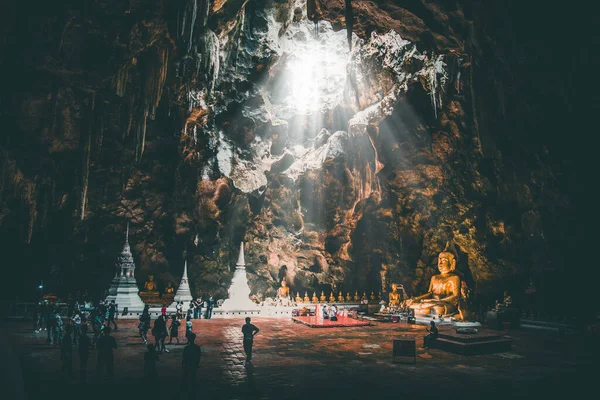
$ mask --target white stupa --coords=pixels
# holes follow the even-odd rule
[[[259,309],[258,305],[253,302],[250,298],[250,289],[248,285],[245,267],[244,252],[243,242],[240,243],[240,252],[230,287],[228,291],[228,299],[225,300],[219,309],[225,311],[238,311],[242,312],[247,311],[254,311]]]
[[[189,303],[193,300],[190,289],[187,274],[187,261],[185,261],[183,275],[181,279],[180,284],[177,291],[173,302],[170,307],[175,308],[178,302],[183,301],[183,310],[187,311],[189,307]]]
[[[116,268],[115,275],[110,286],[106,300],[110,302],[114,299],[119,308],[119,311],[123,311],[126,306],[129,312],[141,312],[145,305],[139,295],[139,291],[135,277],[135,266],[128,240],[129,224],[128,222],[126,233],[126,239],[121,253],[118,257],[115,267]]]

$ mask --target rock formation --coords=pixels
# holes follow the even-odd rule
[[[547,297],[565,283],[563,278],[581,235],[569,229],[580,219],[572,144],[554,138],[557,131],[567,132],[569,118],[552,119],[566,112],[577,96],[569,83],[581,68],[579,57],[559,68],[549,55],[570,46],[545,16],[527,8],[473,1],[400,1],[352,2],[350,22],[345,0],[311,1],[314,21],[307,22],[305,1],[283,0],[203,0],[107,2],[53,4],[37,1],[11,4],[3,13],[0,46],[6,91],[1,96],[3,132],[0,142],[0,241],[6,245],[7,263],[25,262],[32,282],[43,276],[49,286],[64,294],[82,287],[98,294],[110,281],[120,222],[130,218],[141,281],[152,272],[160,283],[175,279],[186,254],[192,293],[225,298],[237,242],[253,243],[246,254],[250,289],[259,297],[274,296],[283,274],[292,291],[388,291],[392,282],[402,283],[410,294],[422,292],[435,270],[435,258],[449,240],[458,252],[458,270],[484,304],[508,287],[521,292],[532,275]],[[306,64],[313,54],[326,54],[318,65]],[[23,273],[14,280],[31,285]],[[321,82],[308,72],[327,75]],[[559,75],[566,78],[548,82],[543,79]],[[561,93],[560,99],[548,96],[549,91]],[[553,43],[543,44],[547,35],[554,36]]]

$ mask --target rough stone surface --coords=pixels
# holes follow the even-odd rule
[[[290,171],[301,158],[287,142],[303,121],[294,118],[288,125],[266,118],[268,105],[257,83],[274,74],[283,56],[268,43],[271,36],[284,37],[290,29],[295,1],[122,1],[66,2],[59,5],[38,1],[11,3],[3,12],[0,48],[5,91],[1,94],[3,136],[0,143],[0,239],[9,265],[23,264],[5,295],[30,292],[41,276],[58,295],[85,288],[98,297],[109,284],[125,218],[131,220],[131,238],[139,283],[153,272],[160,284],[180,280],[180,267],[187,258],[192,292],[224,298],[231,278],[239,241],[246,241],[249,283],[255,295],[272,296],[285,275],[293,291],[312,292],[336,286],[345,291],[387,291],[391,282],[403,283],[411,295],[424,291],[435,270],[436,255],[451,240],[458,253],[458,269],[483,304],[490,304],[508,287],[517,299],[533,275],[546,313],[563,307],[562,313],[574,312],[554,293],[577,289],[579,274],[569,274],[585,230],[573,227],[585,214],[577,201],[582,181],[576,179],[578,147],[563,137],[582,122],[569,114],[577,98],[573,77],[590,68],[576,48],[570,64],[555,60],[557,49],[573,49],[570,37],[586,38],[586,23],[560,15],[562,21],[578,21],[556,35],[552,9],[473,1],[392,1],[354,2],[354,33],[365,41],[393,30],[433,60],[443,55],[445,86],[437,92],[423,69],[423,59],[408,58],[402,72],[417,74],[388,106],[392,113],[360,126],[362,134],[347,143],[348,154],[327,158],[321,167],[290,178]],[[353,131],[339,116],[356,109],[347,104],[330,112],[326,126],[309,126],[317,149],[336,140],[335,131]],[[372,104],[391,92],[398,75],[383,70],[355,99],[361,105]],[[344,1],[316,1],[320,17],[339,29],[345,26]],[[273,165],[255,162],[268,153],[283,157]],[[279,32],[269,32],[271,17],[281,25]]]

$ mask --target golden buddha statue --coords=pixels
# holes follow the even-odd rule
[[[338,295],[338,302],[344,302],[344,297],[342,291],[340,291]]]
[[[352,295],[351,297],[350,292],[347,292],[345,300],[347,301],[345,302],[351,302],[352,300]]]
[[[433,312],[437,315],[453,315],[457,310],[460,292],[460,279],[458,275],[454,273],[456,266],[456,259],[453,253],[446,251],[442,251],[438,257],[438,267],[440,274],[434,275],[431,279],[428,292],[422,295],[407,300],[407,305],[414,310],[417,315],[425,315]]]
[[[327,298],[325,294],[324,295],[324,291],[323,290],[319,299],[321,303],[322,301],[323,303],[327,301]]]
[[[378,292],[378,298],[377,296],[378,301],[381,301],[382,299],[382,294],[381,292],[382,291]]]
[[[335,296],[333,291],[330,293],[329,302],[334,303],[336,300]]]
[[[313,294],[311,300],[312,303],[317,303],[319,302],[319,298],[317,297],[316,292],[313,292]]]
[[[306,290],[305,293],[303,300],[305,303],[309,303],[310,301],[310,299]]]
[[[302,302],[302,298],[300,296],[298,291],[295,298],[296,303],[300,303]]]
[[[360,302],[360,297],[357,290],[356,292],[355,290],[355,294],[353,299],[356,303]]]
[[[366,301],[367,300],[367,296],[366,291],[363,291],[363,294],[361,299],[362,301]]]
[[[400,304],[400,294],[397,289],[397,284],[393,283],[392,284],[392,292],[390,292],[389,297],[389,301],[388,303],[389,307],[398,307]]]
[[[165,294],[171,295],[169,294],[174,294],[174,289],[173,284],[170,280],[169,282],[168,280],[167,285],[165,288]]]
[[[281,282],[281,286],[278,290],[277,293],[277,297],[282,298],[288,298],[290,294],[290,291],[288,285],[287,287],[287,282],[285,277],[284,277]]]
[[[155,281],[154,283],[154,274],[153,276],[152,274],[148,276],[148,282],[147,280],[144,284],[144,291],[142,292],[153,293],[158,293],[157,289],[157,285]]]
[[[369,300],[374,301],[376,300],[373,290],[369,298]]]

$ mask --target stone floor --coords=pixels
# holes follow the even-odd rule
[[[394,323],[366,327],[315,329],[284,319],[256,319],[252,322],[262,330],[256,337],[253,367],[245,367],[240,328],[244,320],[228,319],[196,320],[193,326],[204,353],[194,389],[182,388],[180,382],[180,367],[184,345],[168,345],[170,353],[161,355],[158,367],[159,381],[147,383],[142,378],[143,356],[145,348],[137,334],[137,321],[121,321],[115,335],[119,347],[116,353],[116,381],[109,383],[95,377],[92,370],[86,386],[61,374],[59,350],[45,343],[45,332],[32,333],[29,324],[12,322],[3,325],[0,332],[4,336],[3,367],[8,363],[12,366],[6,375],[14,385],[22,379],[25,385],[25,398],[98,399],[144,398],[149,396],[159,399],[192,398],[215,399],[350,399],[389,398],[505,398],[509,399],[538,397],[557,398],[571,397],[584,387],[583,373],[597,371],[596,364],[589,362],[582,340],[551,333],[519,330],[507,332],[515,340],[510,353],[475,356],[461,356],[437,350],[418,350],[417,363],[391,363],[392,338],[415,337],[421,347],[425,327]],[[95,350],[87,367],[95,368]],[[74,351],[74,368],[78,369],[78,356]]]

